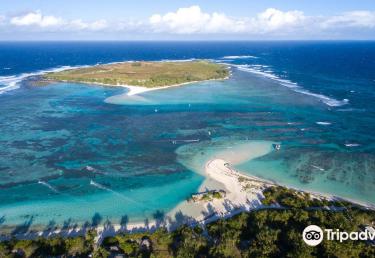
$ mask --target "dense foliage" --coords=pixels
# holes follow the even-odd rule
[[[42,257],[59,256],[64,255],[68,257],[87,257],[93,252],[94,248],[94,238],[96,235],[95,231],[89,231],[85,237],[79,236],[80,237],[68,238],[57,237],[51,238],[40,238],[33,240],[15,240],[0,242],[0,257]]]
[[[271,187],[265,190],[263,193],[265,197],[262,202],[266,205],[278,204],[284,207],[296,208],[321,207],[333,206],[336,207],[350,207],[352,203],[342,200],[336,200],[330,201],[326,199],[322,198],[312,198],[310,194],[306,192],[298,191],[293,190],[285,187],[278,186],[276,187]]]

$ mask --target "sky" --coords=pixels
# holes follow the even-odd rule
[[[342,40],[375,40],[375,0],[227,0],[223,1],[217,0],[185,1],[155,0],[151,1],[141,0],[132,1],[122,0],[108,0],[104,1],[94,0],[0,0],[0,40],[156,40]]]

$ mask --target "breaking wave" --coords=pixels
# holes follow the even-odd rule
[[[257,74],[272,80],[276,81],[283,86],[287,87],[291,89],[296,92],[307,95],[315,97],[327,105],[332,107],[336,107],[345,105],[349,103],[349,99],[338,100],[324,95],[311,92],[303,88],[296,83],[286,79],[283,79],[272,73],[263,71],[260,69],[265,68],[269,66],[257,65],[235,65],[239,70],[252,73]]]
[[[0,76],[0,94],[2,94],[8,91],[14,90],[19,88],[19,83],[23,80],[29,77],[42,75],[51,72],[57,72],[70,69],[88,67],[87,65],[83,65],[81,66],[62,66],[55,68],[48,69],[30,73],[24,73],[17,75],[4,76]]]
[[[254,58],[258,58],[258,57],[250,55],[237,55],[239,56],[234,55],[232,56],[225,56],[221,58],[226,59],[245,59]]]
[[[0,76],[0,95],[6,92],[11,90],[18,89],[19,87],[19,83],[23,80],[29,77],[33,76],[37,76],[52,72],[58,72],[70,69],[82,68],[95,66],[102,65],[102,64],[103,63],[99,62],[94,65],[88,65],[66,66],[62,66],[54,68],[42,70],[35,72],[28,73],[24,73],[17,75],[4,76]],[[189,58],[191,59],[187,59],[169,60],[167,59],[163,60],[158,61],[160,62],[187,62],[197,60],[194,58]],[[126,62],[136,62],[131,60],[130,60],[125,61],[111,62],[105,64],[116,64]],[[3,69],[7,69],[9,68],[5,68]]]

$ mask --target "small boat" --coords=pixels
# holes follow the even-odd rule
[[[273,144],[273,148],[278,151],[279,150],[281,149],[281,145],[279,144]]]

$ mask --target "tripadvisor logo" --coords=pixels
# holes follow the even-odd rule
[[[304,230],[302,236],[305,243],[310,246],[316,246],[322,242],[323,238],[323,233],[322,229],[318,226],[314,225],[309,225],[311,226],[307,226]]]
[[[310,246],[316,246],[322,242],[324,238],[326,238],[326,240],[342,242],[348,240],[364,240],[375,241],[375,232],[373,231],[370,232],[367,228],[363,231],[357,232],[349,232],[341,231],[338,229],[335,230],[331,229],[325,229],[326,236],[324,237],[323,230],[319,226],[311,225],[306,227],[303,231],[302,236],[305,243]]]

